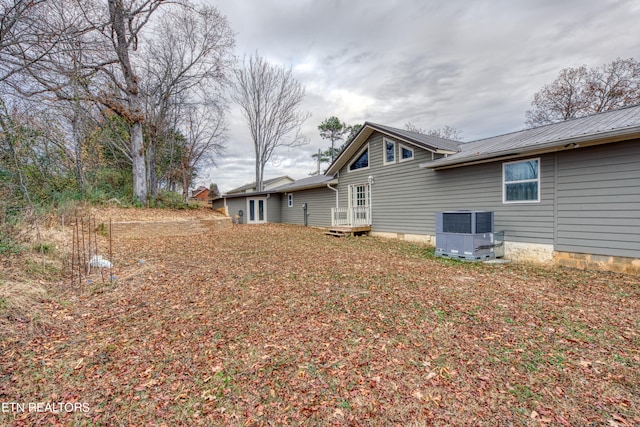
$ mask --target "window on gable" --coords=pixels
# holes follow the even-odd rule
[[[399,147],[400,147],[400,157],[399,161],[401,162],[410,160],[414,158],[414,151],[412,148],[405,146],[401,144]]]
[[[350,164],[349,169],[350,171],[367,168],[369,167],[368,148],[368,146],[364,151],[360,153],[360,154],[356,160]]]
[[[515,203],[540,202],[540,159],[529,160],[505,163],[503,165],[503,203]]]
[[[291,194],[288,194],[287,198],[288,202],[288,207],[293,207],[293,194],[289,193]]]
[[[384,158],[383,164],[387,165],[385,164],[395,163],[396,159],[396,149],[395,151],[396,144],[395,142],[387,139],[384,139],[384,147],[383,160]]]

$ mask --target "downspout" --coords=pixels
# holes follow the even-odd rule
[[[336,209],[340,208],[339,207],[339,190],[335,188],[331,187],[331,186],[328,182],[327,187],[328,188],[336,192]],[[331,221],[332,227],[335,221],[334,215],[334,211],[332,209]]]
[[[327,184],[327,188],[328,188],[336,192],[336,208],[339,208],[339,190],[335,188],[331,187],[331,185],[329,184]]]

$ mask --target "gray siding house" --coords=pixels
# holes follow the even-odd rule
[[[244,224],[275,223],[285,223],[321,227],[327,227],[331,225],[331,209],[336,199],[335,192],[327,188],[338,183],[332,177],[324,175],[318,175],[282,185],[263,192],[224,194],[212,201],[212,208],[224,210],[226,214],[237,219]]]
[[[420,165],[436,175],[461,177],[467,182],[478,182],[486,188],[478,202],[484,209],[496,211],[495,224],[497,230],[505,230],[506,254],[512,258],[532,259],[579,267],[595,267],[617,271],[640,272],[640,107],[631,107],[460,145],[459,153]],[[441,198],[445,205],[450,203],[450,196],[442,193]],[[468,191],[461,188],[454,193],[463,196]]]
[[[309,178],[276,188],[265,195],[269,215],[269,222],[304,224],[303,204],[307,203],[307,225],[323,227],[352,226],[368,226],[372,235],[435,243],[435,215],[437,211],[468,210],[494,211],[495,231],[504,231],[506,257],[516,260],[552,263],[582,268],[596,268],[640,274],[640,106],[637,106],[465,143],[456,142],[367,122],[322,176]],[[242,195],[244,202],[228,196],[224,202],[231,214],[237,209],[247,209],[249,198],[257,195]]]
[[[223,195],[219,198],[214,199],[212,202],[213,209],[220,209],[240,223],[245,224],[277,223],[281,222],[281,214],[280,210],[281,196],[279,193],[271,191],[242,194],[235,194]]]
[[[216,195],[211,201],[213,209],[222,209],[228,215],[234,217],[236,221],[246,224],[273,223],[281,222],[281,212],[280,208],[281,200],[281,194],[273,189],[281,186],[293,183],[295,181],[288,176],[283,176],[265,180],[263,184],[264,190],[260,192],[256,192],[256,184],[255,182],[235,188],[222,195]]]
[[[429,177],[419,166],[421,162],[433,160],[456,152],[457,144],[451,141],[371,123],[365,123],[359,133],[327,170],[327,174],[334,175],[338,178],[339,206],[336,206],[333,225],[370,225],[373,234],[384,235],[388,233],[398,234],[405,238],[429,239],[430,231],[433,227],[433,217],[424,208],[425,203],[429,203],[427,192],[430,186]]]
[[[336,200],[336,191],[331,189],[338,183],[331,176],[321,175],[311,177],[299,180],[291,184],[276,188],[282,194],[281,213],[283,223],[303,225],[318,227],[331,227],[331,209],[335,206]]]

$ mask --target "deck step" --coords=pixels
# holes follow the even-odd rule
[[[349,236],[352,234],[350,233],[336,232],[328,231],[323,234],[338,237],[344,237]]]
[[[344,226],[338,227],[332,227],[328,229],[325,233],[325,235],[329,235],[337,237],[345,237],[355,235],[360,235],[368,233],[372,228],[369,226],[356,226],[352,227]]]

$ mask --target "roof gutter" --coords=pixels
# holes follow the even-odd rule
[[[276,193],[279,191],[274,191],[272,188],[271,190],[267,190],[258,192],[243,193],[239,193],[225,194],[221,195],[221,198],[226,198],[230,199],[248,197],[259,197],[266,196],[269,194]]]
[[[582,135],[570,138],[550,142],[529,147],[521,147],[517,149],[504,150],[491,153],[487,153],[476,156],[459,159],[454,158],[446,159],[440,159],[435,161],[422,163],[418,166],[421,168],[428,168],[434,170],[440,170],[491,162],[493,161],[510,159],[526,155],[534,155],[567,150],[583,147],[600,145],[627,140],[635,134],[640,138],[640,126],[636,126],[628,129],[620,129],[597,135]],[[594,140],[594,136],[599,137]]]

